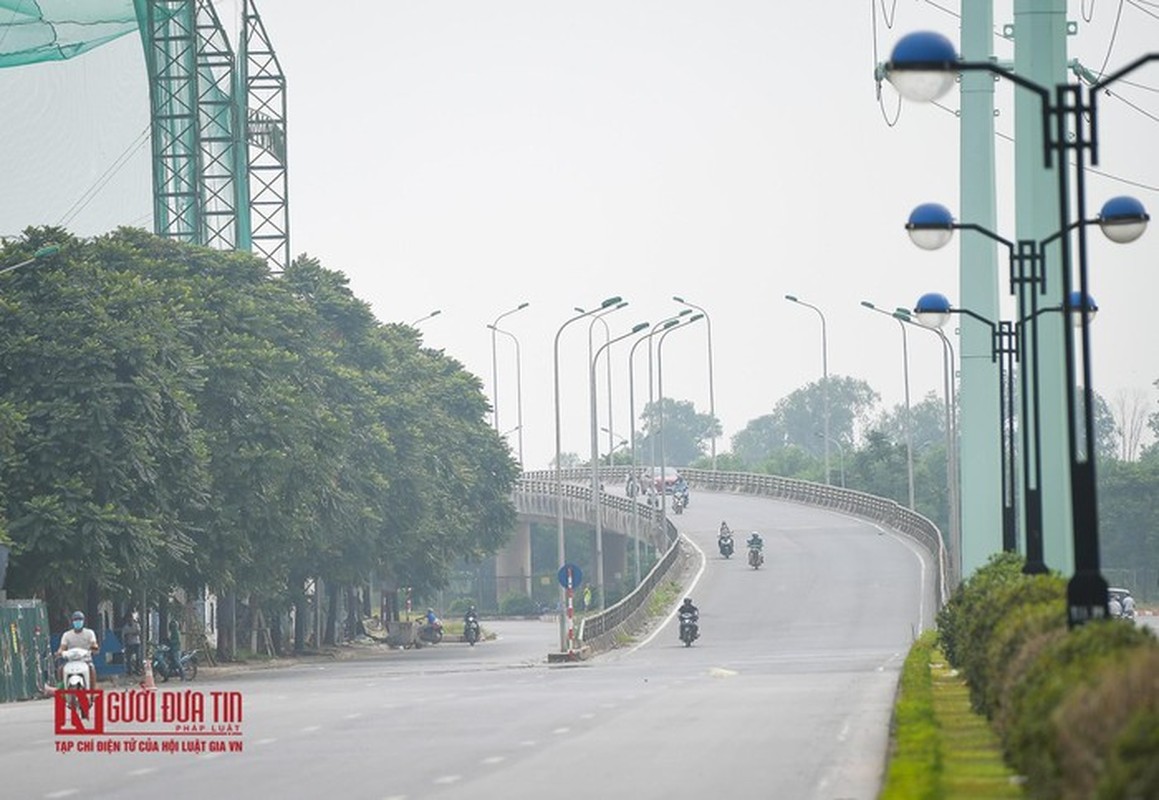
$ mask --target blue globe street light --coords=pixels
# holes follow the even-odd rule
[[[948,208],[938,203],[923,203],[912,211],[905,227],[912,241],[922,249],[932,250],[947,245],[956,229],[976,231],[1005,246],[1008,252],[1010,292],[1019,298],[1017,333],[1021,341],[1020,352],[1026,354],[1029,367],[1020,371],[1023,448],[1023,488],[1026,519],[1026,563],[1023,571],[1029,574],[1046,573],[1048,569],[1044,561],[1041,485],[1042,480],[1038,334],[1037,319],[1039,315],[1038,295],[1046,290],[1045,251],[1047,245],[1077,227],[1097,224],[1110,240],[1119,243],[1131,243],[1145,231],[1149,218],[1142,204],[1134,198],[1122,196],[1106,201],[1098,217],[1091,220],[1081,220],[1041,241],[1028,240],[1010,241],[980,225],[956,222]],[[1069,315],[1076,328],[1094,319],[1093,309],[1087,309],[1090,313]],[[1081,291],[1072,291],[1063,305],[1065,309],[1079,308],[1078,298],[1084,296]],[[1017,291],[1022,287],[1029,287],[1029,291]]]
[[[1081,297],[1089,294],[1085,213],[1087,154],[1092,165],[1098,164],[1097,105],[1098,95],[1112,84],[1159,57],[1159,53],[1147,53],[1090,85],[1062,83],[1055,86],[1053,103],[1049,89],[993,61],[961,61],[945,36],[931,32],[916,32],[903,37],[894,48],[884,74],[904,97],[928,103],[948,91],[958,71],[987,71],[1035,94],[1040,101],[1045,168],[1054,169],[1058,180],[1059,225],[1063,306],[1072,290],[1070,229],[1077,227],[1077,287]],[[1093,392],[1088,315],[1082,314],[1079,332],[1080,377],[1071,325],[1063,324],[1062,348],[1065,370],[1069,468],[1075,573],[1068,585],[1068,625],[1072,627],[1108,616],[1107,582],[1101,573],[1095,466]],[[1147,219],[1120,220],[1118,213],[1131,210],[1129,204],[1116,203],[1103,229],[1111,236],[1135,237]],[[1069,155],[1074,151],[1074,194],[1078,223],[1071,224],[1071,168]],[[1075,394],[1081,386],[1083,409],[1078,409]]]

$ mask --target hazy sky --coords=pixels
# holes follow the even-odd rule
[[[903,399],[899,326],[859,305],[910,306],[926,290],[957,298],[957,247],[930,254],[912,246],[902,227],[913,205],[932,200],[957,208],[957,95],[942,108],[905,105],[894,125],[898,97],[887,83],[878,98],[872,70],[905,31],[935,29],[958,41],[956,3],[794,2],[380,2],[268,0],[258,6],[288,81],[292,248],[344,273],[382,321],[412,322],[439,308],[441,314],[420,324],[426,343],[460,360],[492,392],[490,321],[523,301],[531,304],[502,323],[520,342],[525,463],[543,469],[554,455],[553,338],[573,311],[619,294],[631,304],[606,318],[613,336],[679,312],[674,293],[707,309],[711,318],[716,412],[726,431],[716,450],[727,451],[729,437],[821,372],[821,323],[816,313],[782,299],[789,292],[826,312],[829,373],[864,378],[890,407]],[[130,36],[70,62],[0,70],[0,235],[12,236],[29,224],[61,224],[86,237],[126,224],[151,228],[147,90],[140,37]],[[1145,391],[1154,411],[1159,365],[1158,230],[1130,246],[1117,246],[1091,235],[1092,291],[1102,310],[1093,330],[1095,388],[1110,400],[1122,391]],[[1136,185],[1092,175],[1088,183],[1090,213],[1112,194],[1132,194],[1159,212],[1159,66],[1154,64],[1121,91],[1140,111],[1110,97],[1100,104],[1101,171]],[[1071,2],[1078,33],[1069,40],[1071,57],[1094,69],[1120,66],[1159,44],[1159,7],[1152,2]],[[570,325],[560,343],[563,449],[588,455],[588,322]],[[707,329],[701,324],[668,336],[663,352],[664,394],[709,411]],[[998,88],[999,231],[1013,239],[1011,87]],[[913,398],[941,389],[941,349],[934,334],[910,333]],[[498,411],[503,431],[516,427],[517,391],[513,343],[499,337]],[[612,346],[614,431],[628,437],[628,340]],[[637,413],[648,395],[646,348],[635,355]],[[231,29],[236,23],[238,2],[217,0],[219,14]],[[600,359],[600,426],[608,424],[604,359]],[[1011,2],[995,2],[995,29],[1011,21]],[[1009,60],[1013,44],[995,35],[995,53]]]

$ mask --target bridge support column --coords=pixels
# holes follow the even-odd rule
[[[605,579],[618,598],[627,593],[628,585],[633,582],[635,576],[628,576],[627,545],[629,538],[618,534],[610,534],[605,530],[604,545]]]
[[[526,520],[520,520],[511,540],[505,548],[496,554],[495,561],[497,602],[508,594],[517,593],[531,597],[531,522]]]

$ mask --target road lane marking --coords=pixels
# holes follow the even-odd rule
[[[480,763],[486,765],[493,765],[501,763],[505,760],[505,756],[492,756],[482,759]]]
[[[589,712],[580,715],[580,719],[589,720],[595,718],[596,714]]]
[[[316,725],[310,725],[312,726],[307,726],[300,729],[302,733],[311,733],[320,730],[320,726]]]
[[[553,730],[552,733],[556,735],[562,735],[570,732],[570,727],[561,727]]]
[[[70,788],[46,794],[44,798],[61,798],[71,796],[79,793],[79,790],[74,788]]]
[[[709,669],[709,676],[717,678],[726,678],[735,676],[739,674],[737,671],[720,667],[714,667]]]
[[[275,738],[263,738],[254,743],[259,746],[273,743],[278,740]]]
[[[461,780],[461,775],[447,775],[436,778],[432,781],[436,784],[447,785],[452,784]]]
[[[351,720],[359,718],[364,715],[360,712],[355,712],[350,714],[345,715],[344,719]]]
[[[146,775],[157,771],[157,767],[146,767],[129,771],[127,774],[134,777]]]
[[[680,537],[700,555],[700,567],[684,592],[685,596],[691,596],[706,569],[707,563],[707,558],[703,550],[687,536],[681,533]],[[668,616],[644,639],[627,651],[630,654],[649,643],[664,630],[677,614],[678,608],[674,608]]]

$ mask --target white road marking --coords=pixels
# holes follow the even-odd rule
[[[304,733],[311,733],[320,730],[320,726],[316,725],[302,727],[301,732]]]
[[[505,760],[505,756],[491,756],[481,760],[480,764],[490,765],[499,764]]]
[[[707,563],[707,558],[703,550],[687,536],[681,534],[681,538],[699,554],[701,562],[698,570],[685,591],[685,596],[691,595],[705,571]],[[626,652],[632,653],[651,642],[656,636],[660,634],[675,617],[678,609],[674,608],[668,616],[645,638]]]
[[[71,796],[79,793],[79,789],[71,788],[69,789],[61,790],[46,794],[44,798],[61,798]]]
[[[553,730],[552,733],[556,735],[563,735],[571,731],[569,727],[561,727]]]
[[[524,740],[519,742],[520,746],[527,747],[533,747],[538,743],[534,740]]]
[[[724,678],[736,676],[738,672],[730,669],[719,667],[714,667],[709,669],[709,674],[711,677]]]
[[[351,720],[359,718],[364,715],[360,712],[355,712],[350,714],[345,715],[344,719]]]
[[[153,767],[147,767],[145,768],[141,768],[129,771],[127,774],[134,777],[146,775],[157,771],[157,768]]]
[[[587,720],[595,718],[596,714],[588,712],[580,715],[580,718]]]
[[[263,738],[254,743],[259,746],[273,743],[278,740],[275,738]]]
[[[437,784],[446,785],[452,784],[462,779],[460,775],[448,775],[435,778],[433,782]]]

